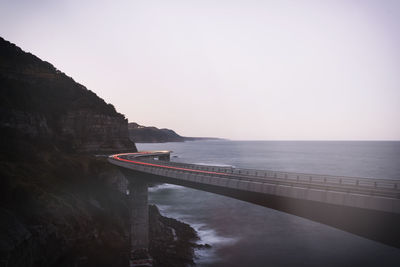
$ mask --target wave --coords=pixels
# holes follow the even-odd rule
[[[178,185],[170,184],[161,184],[151,187],[149,187],[148,190],[150,192],[154,192],[162,190],[178,189],[182,189],[183,187]]]
[[[217,254],[218,248],[235,244],[240,239],[231,237],[225,237],[218,235],[215,230],[207,227],[206,224],[198,223],[194,223],[190,225],[197,231],[200,240],[195,243],[200,244],[207,244],[211,245],[211,248],[203,248],[195,249],[195,263],[197,266],[201,266],[205,264],[209,264],[218,262],[222,260]]]
[[[199,163],[194,163],[192,164],[199,165],[209,166],[222,167],[228,167],[235,168],[235,166],[227,164],[221,163],[209,163],[197,162]]]
[[[207,244],[211,245],[211,248],[201,248],[195,249],[195,258],[194,260],[196,265],[199,266],[205,265],[218,262],[222,260],[217,253],[218,249],[222,247],[232,245],[239,241],[239,238],[229,237],[220,236],[214,229],[208,227],[207,224],[198,222],[194,219],[197,217],[190,215],[171,211],[171,205],[163,205],[157,204],[161,214],[165,216],[171,217],[188,224],[198,233],[199,239],[195,244]]]
[[[161,215],[175,219],[191,225],[191,221],[196,217],[194,215],[184,214],[176,212],[171,211],[171,205],[166,205],[156,204],[161,214]]]
[[[214,245],[231,245],[237,242],[238,238],[227,237],[223,237],[218,235],[215,230],[207,227],[206,224],[198,223],[194,223],[190,225],[197,231],[200,238],[201,243],[211,244]]]

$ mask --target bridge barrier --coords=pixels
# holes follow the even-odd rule
[[[188,180],[190,179],[191,174],[187,173],[183,176],[183,179],[187,181]]]
[[[203,176],[201,175],[196,174],[195,177],[196,177],[195,180],[196,182],[201,183],[202,183],[202,180]]]
[[[342,185],[350,185],[367,187],[371,188],[394,189],[396,190],[400,188],[400,181],[393,179],[378,179],[368,178],[350,177],[340,176],[324,175],[314,174],[294,173],[273,171],[244,169],[238,168],[232,169],[232,173],[241,175],[246,176],[251,176],[271,178],[286,180],[301,181],[311,183],[329,184]]]
[[[239,180],[237,184],[237,189],[243,190],[247,190],[249,186],[249,181],[243,180]]]
[[[276,194],[277,189],[277,185],[270,184],[264,183],[263,184],[263,193],[268,194]]]
[[[245,179],[249,179],[255,181],[262,181],[259,179],[268,178],[270,183],[272,179],[279,183],[286,182],[304,183],[316,185],[324,185],[327,189],[331,189],[332,186],[336,186],[351,187],[359,189],[380,189],[388,191],[392,190],[392,193],[398,194],[398,198],[400,198],[400,185],[399,187],[400,181],[387,179],[383,180],[382,179],[360,178],[325,175],[321,175],[297,173],[293,173],[259,170],[254,170],[234,168],[212,167],[202,165],[197,167],[200,169],[207,171],[217,171],[221,173],[222,169],[226,173],[232,173]],[[194,168],[195,164],[184,164],[173,162],[166,162],[162,161],[165,165],[172,166],[190,168]],[[149,172],[149,169],[145,169],[142,165],[137,167],[139,171]],[[210,173],[211,176],[221,176],[217,173]],[[156,162],[147,159],[146,162]],[[181,171],[185,173],[185,170]]]
[[[215,185],[219,185],[219,183],[221,179],[222,178],[214,177],[213,177],[211,181],[211,184]]]
[[[173,170],[172,170],[170,174],[172,178],[174,178],[178,179],[182,176],[179,174],[179,171]]]
[[[223,178],[219,178],[219,182],[218,185],[223,187],[227,187],[227,185],[229,181],[229,179],[225,178],[221,177]]]
[[[164,166],[178,167],[182,169],[173,169],[162,167],[141,165],[140,163],[131,163],[110,159],[108,159],[117,165],[135,170],[192,182],[207,184],[241,190],[281,196],[329,203],[334,204],[377,209],[392,212],[400,213],[400,188],[398,180],[384,179],[361,178],[314,174],[280,172],[265,170],[254,170],[237,168],[209,166],[189,164],[183,164],[175,162],[147,160],[145,161],[154,164],[160,163]],[[209,173],[199,173],[195,170],[201,170],[211,172]]]
[[[190,184],[182,184],[209,191],[199,184],[204,184],[216,186],[210,191],[223,194],[228,193],[248,201],[259,200],[264,200],[263,205],[272,208],[321,222],[363,236],[390,244],[400,245],[398,237],[400,233],[398,226],[400,219],[400,190],[399,186],[400,180],[360,178],[328,175],[300,173],[279,172],[268,170],[254,170],[238,168],[229,168],[214,166],[198,166],[191,164],[186,164],[148,159],[136,159],[141,154],[135,153],[110,156],[109,161],[113,164],[136,171],[159,175],[174,178],[166,181],[179,184],[175,179],[190,181]],[[134,186],[136,175],[135,171],[129,178]],[[287,205],[273,204],[282,198]],[[379,237],[375,233],[376,229],[386,231],[385,235],[381,236],[382,231],[378,231]],[[361,226],[351,226],[356,219]],[[337,212],[345,216],[332,216]],[[219,188],[224,188],[224,190],[214,190]],[[347,207],[340,210],[340,206]],[[295,212],[289,208],[296,208]],[[258,194],[249,194],[254,191]],[[261,195],[265,193],[265,199]],[[226,189],[230,187],[233,191]],[[144,160],[150,164],[145,164]]]
[[[258,192],[262,192],[262,187],[261,189],[262,183],[256,182],[250,182],[249,181],[250,185],[248,189],[249,191]]]
[[[237,184],[238,180],[234,179],[229,179],[228,184],[227,182],[227,187],[233,188],[237,188]]]

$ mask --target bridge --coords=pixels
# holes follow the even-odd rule
[[[108,161],[113,164],[119,166],[128,177],[137,177],[132,179],[132,188],[142,201],[137,203],[137,208],[146,205],[146,210],[138,211],[134,208],[137,216],[143,216],[147,219],[147,182],[161,182],[180,185],[228,196],[267,207],[322,223],[364,237],[396,247],[400,247],[400,180],[377,179],[283,172],[190,164],[173,162],[169,161],[170,151],[150,151],[145,152],[118,154],[109,156]],[[137,233],[133,230],[133,236],[139,236],[146,232],[141,229]]]

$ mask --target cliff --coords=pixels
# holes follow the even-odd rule
[[[0,227],[0,264],[7,266],[128,266],[129,244],[129,199],[125,194],[127,187],[127,181],[124,175],[115,167],[107,163],[104,158],[95,158],[85,155],[71,157],[54,153],[46,153],[42,159],[36,159],[29,162],[0,162]],[[149,208],[150,252],[155,261],[155,266],[170,267],[186,266],[193,263],[193,249],[197,247],[207,247],[193,243],[198,239],[196,232],[188,225],[173,219],[162,216],[154,205]]]
[[[108,166],[99,160],[85,157],[74,158],[62,156],[58,154],[49,154],[45,161],[39,160],[23,164],[21,162],[7,163],[2,162],[0,172],[3,177],[1,207],[0,215],[1,221],[8,226],[1,225],[0,232],[2,242],[0,246],[1,260],[8,266],[72,266],[76,264],[88,266],[123,266],[126,261],[127,235],[128,222],[126,201],[123,195],[110,183],[112,177]]]
[[[32,54],[23,51],[13,44],[0,38],[0,86],[1,90],[0,107],[0,130],[3,137],[2,147],[7,150],[11,147],[30,145],[34,144],[49,149],[59,149],[71,152],[88,152],[105,153],[117,151],[136,151],[135,145],[129,138],[127,120],[122,114],[118,113],[112,105],[106,103],[94,93],[76,82],[49,63],[41,60]],[[25,140],[24,145],[20,143],[21,138]]]
[[[108,153],[114,151],[137,151],[134,143],[129,140],[127,124],[127,120],[110,105],[90,91],[47,63],[0,38],[0,189],[0,266],[128,266],[129,243],[129,203],[126,195],[127,181],[117,168],[107,162],[104,157],[96,157],[92,153]],[[171,229],[160,221],[162,217],[157,213],[156,221],[150,227],[156,226],[163,233],[168,233]],[[161,256],[167,258],[178,253],[174,249]],[[155,258],[162,258],[155,252]]]
[[[164,128],[160,129],[152,126],[143,126],[133,122],[128,124],[129,134],[131,140],[137,143],[153,143],[176,142],[192,141],[205,140],[220,140],[219,138],[199,137],[185,137],[178,134],[174,130]]]

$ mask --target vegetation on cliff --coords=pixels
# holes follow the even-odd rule
[[[28,266],[73,265],[82,262],[90,266],[124,266],[122,254],[127,252],[127,217],[125,196],[109,183],[115,178],[116,170],[104,160],[90,156],[88,152],[101,153],[111,151],[137,151],[134,143],[128,139],[127,121],[122,114],[117,113],[112,105],[106,103],[92,92],[55,68],[50,64],[0,38],[0,178],[0,261],[7,266]]]
[[[135,144],[129,140],[127,122],[124,116],[115,111],[114,107],[46,62],[0,38],[0,196],[0,266],[128,266],[129,243],[129,202],[125,193],[127,181],[117,168],[107,163],[104,157],[95,157],[93,154],[127,151],[136,151]],[[160,222],[156,223],[163,233],[170,231],[169,227]]]
[[[9,161],[1,160],[0,165],[1,187],[0,215],[1,221],[7,225],[0,227],[1,244],[0,248],[2,261],[10,266],[49,266],[53,265],[66,266],[72,266],[77,263],[87,266],[123,266],[126,258],[128,243],[128,210],[126,198],[118,189],[115,183],[117,172],[113,167],[106,164],[105,160],[83,155],[73,157],[59,153],[43,153],[40,157],[32,155],[29,161]]]
[[[122,114],[118,113],[112,105],[106,103],[94,93],[76,82],[47,62],[41,60],[32,54],[24,52],[18,47],[0,37],[0,86],[1,90],[0,105],[0,127],[3,149],[10,149],[19,145],[21,139],[28,140],[27,145],[33,143],[49,149],[55,148],[72,152],[97,152],[128,151],[136,151],[135,144],[129,140],[126,118]]]
[[[220,138],[198,137],[185,137],[178,134],[174,130],[164,128],[160,129],[156,127],[150,126],[143,126],[133,122],[128,124],[129,134],[130,139],[136,143],[153,143],[176,142],[192,141],[201,140],[215,140]]]
[[[139,143],[172,142],[181,142],[185,141],[185,137],[182,137],[172,130],[168,129],[161,129],[154,127],[150,127],[142,126],[136,123],[129,123],[128,127],[129,131],[129,135],[132,141]]]
[[[45,153],[40,157],[33,156],[27,161],[0,161],[0,261],[8,266],[127,266],[129,251],[129,199],[124,193],[127,181],[117,168],[107,163],[104,158],[97,158],[87,155],[73,156],[56,153]],[[155,206],[150,206],[149,212],[150,244],[150,253],[155,260],[155,266],[186,266],[193,263],[193,249],[199,246],[194,243],[198,238],[196,232],[188,225],[170,218],[162,217]]]

